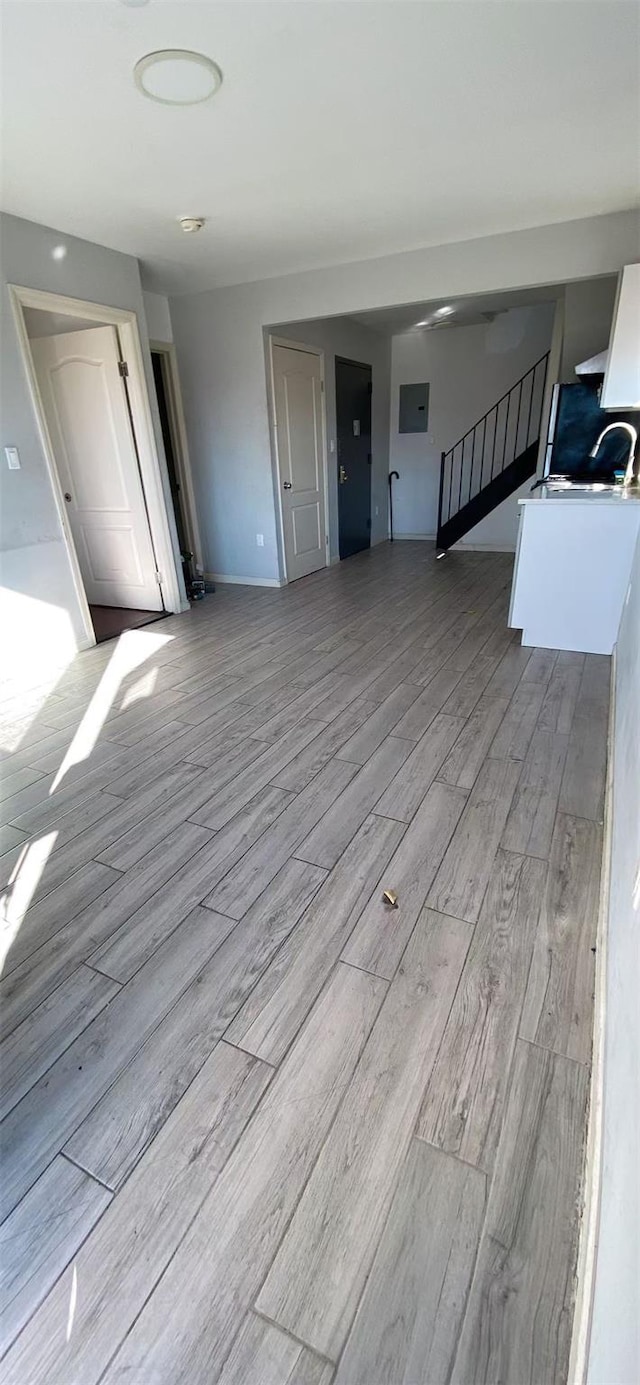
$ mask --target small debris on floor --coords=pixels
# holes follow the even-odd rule
[[[383,902],[388,906],[394,908],[398,907],[396,892],[390,889],[385,889],[382,896]]]

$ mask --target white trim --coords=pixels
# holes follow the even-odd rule
[[[462,540],[457,542],[446,551],[452,552],[456,551],[514,553],[516,550],[514,545],[503,545],[488,543],[484,544],[478,543],[467,543]],[[394,530],[393,541],[401,542],[405,540],[435,542],[437,536],[433,534],[415,533],[404,533],[398,534]]]
[[[459,541],[453,545],[448,551],[462,551],[496,553],[506,553],[515,554],[516,550],[515,544],[506,545],[508,544],[476,543],[467,543],[463,541]]]
[[[280,579],[275,579],[212,573],[206,572],[203,574],[205,581],[216,582],[223,584],[233,584],[277,588],[282,588],[288,584]]]
[[[272,457],[277,491],[277,502],[276,514],[281,543],[282,560],[284,581],[277,585],[287,585],[289,581],[288,577],[282,505],[282,495],[276,421],[273,347],[276,346],[318,356],[320,360],[322,407],[321,414],[325,538],[325,567],[330,566],[329,537],[328,449],[327,438],[325,364],[325,351],[321,348],[268,333],[267,396]]]
[[[167,400],[174,441],[176,445],[176,463],[183,494],[186,500],[185,517],[190,545],[198,572],[203,570],[202,546],[197,515],[197,511],[180,383],[176,349],[173,343],[149,340],[150,351],[165,357],[167,368]]]
[[[457,542],[445,551],[452,552],[457,551],[515,553],[515,545],[484,543],[467,543],[462,540]],[[394,530],[393,541],[401,542],[405,540],[432,542],[436,542],[437,534],[413,533],[397,533]]]
[[[435,534],[418,533],[397,533],[394,529],[393,542],[406,540],[435,542],[436,536]],[[390,535],[388,535],[389,541],[392,541]]]
[[[141,476],[156,559],[163,578],[160,587],[167,612],[178,613],[186,609],[171,536],[159,458],[152,418],[137,318],[135,311],[125,310],[15,285],[9,285],[8,289],[18,336],[18,341],[59,519],[71,569],[77,599],[84,627],[84,636],[79,647],[91,647],[96,641],[77,556],[67,516],[52,443],[47,425],[22,309],[28,307],[85,318],[89,322],[112,325],[118,328],[124,353],[129,367],[129,399],[134,424]]]
[[[612,657],[604,820],[602,868],[595,955],[594,1027],[583,1185],[582,1207],[576,1275],[576,1291],[568,1379],[571,1385],[583,1385],[587,1375],[595,1282],[595,1272],[600,1220],[602,1171],[607,970],[609,910],[613,824],[613,789],[615,733],[616,652],[615,645]]]

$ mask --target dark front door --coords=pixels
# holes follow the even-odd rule
[[[370,546],[371,522],[371,410],[372,376],[371,366],[336,358],[336,403],[339,522],[339,544],[340,558],[344,559]]]

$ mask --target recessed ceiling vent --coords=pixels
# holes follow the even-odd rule
[[[183,232],[188,234],[200,231],[205,226],[205,218],[197,217],[180,217],[179,224]]]

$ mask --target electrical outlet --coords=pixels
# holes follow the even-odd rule
[[[256,536],[256,543],[258,547],[264,547],[264,535],[259,533]]]
[[[18,450],[16,447],[8,446],[4,448],[8,469],[20,469],[20,462]]]

